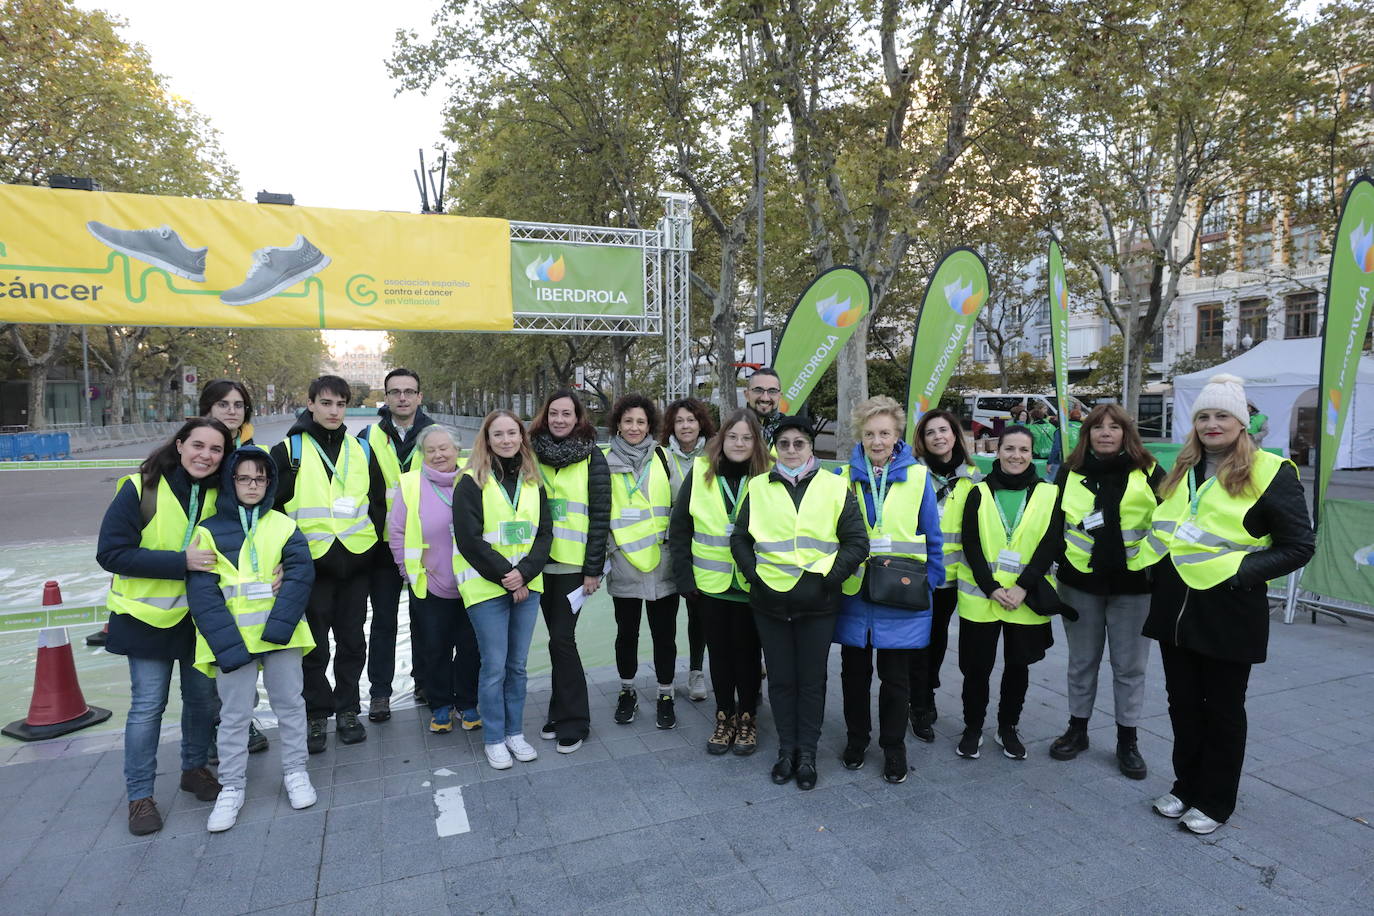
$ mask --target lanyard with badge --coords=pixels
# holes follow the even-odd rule
[[[877,476],[880,482],[875,482],[875,470],[866,452],[864,458],[873,500],[874,512],[873,530],[881,533],[885,500],[889,483],[887,466],[879,467]],[[880,533],[878,536],[870,536],[870,553],[890,553],[892,548],[892,538]]]
[[[1083,517],[1080,526],[1085,532],[1092,532],[1105,526],[1104,510],[1096,508],[1097,494],[1098,493],[1094,492],[1094,504],[1095,508]],[[1083,478],[1083,484],[1086,488],[1086,478]]]
[[[1199,488],[1196,483],[1194,470],[1190,470],[1186,475],[1188,484],[1189,498],[1189,519],[1177,527],[1177,538],[1192,544],[1200,541],[1204,534],[1203,530],[1195,524],[1200,508],[1200,502],[1203,496],[1217,481],[1217,476],[1209,477]]]
[[[747,483],[745,476],[741,478],[733,491],[722,476],[717,475],[716,479],[726,508],[728,521],[725,527],[725,534],[729,537],[733,532],[738,511],[738,505]]]
[[[451,489],[447,494],[428,478],[424,478],[440,501],[451,510],[453,501],[453,492]],[[449,523],[450,541],[456,544],[456,536],[452,519],[452,513],[450,510],[449,517]]]
[[[500,521],[498,528],[499,542],[505,546],[515,546],[531,542],[533,538],[533,525],[527,520],[513,519]],[[517,479],[516,495],[513,499],[502,483],[497,482],[496,487],[511,509],[511,514],[515,516],[524,485]]]
[[[306,434],[306,438],[311,442],[321,460],[331,473],[330,486],[332,492],[335,482],[341,482],[341,486],[346,486],[351,451],[345,435],[339,446],[343,455],[342,483],[340,479],[340,473],[336,468],[335,463],[331,461],[323,449],[313,437]],[[356,514],[357,500],[350,496],[341,496],[333,499],[331,505],[331,515],[335,517],[353,518]]]
[[[625,472],[617,474],[621,479],[626,495],[627,502],[632,501],[636,493],[641,493],[647,502],[648,494],[644,487],[652,466],[653,457],[651,454],[646,460],[643,468],[632,486],[630,480],[632,474]],[[650,509],[627,506],[620,511],[620,518],[631,521],[640,521],[650,516]]]
[[[542,464],[537,467],[544,484],[546,492],[549,494],[547,498],[551,520],[557,522],[566,521],[568,517],[568,499],[564,497],[553,497],[554,487],[553,482],[549,479]]]
[[[269,599],[273,597],[271,583],[260,579],[258,556],[256,549],[255,538],[259,507],[255,505],[250,513],[240,505],[237,510],[244,535],[244,545],[249,552],[252,579],[242,585],[244,597],[248,599]]]
[[[192,539],[194,531],[199,522],[200,492],[200,483],[193,483],[190,490],[189,507],[187,517],[187,525],[185,531],[181,550],[184,552],[188,549]]]
[[[1019,574],[1022,568],[1020,552],[1010,549],[1015,531],[1021,522],[1030,498],[1029,487],[1024,493],[1014,520],[1009,522],[1000,502],[993,492],[993,503],[998,513],[1006,535],[1006,548],[998,551],[998,570],[1014,574]]]

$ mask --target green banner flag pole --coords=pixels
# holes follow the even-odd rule
[[[839,266],[819,274],[797,300],[781,334],[773,368],[778,372],[781,390],[780,410],[786,414],[796,413],[871,308],[871,289],[865,275],[853,267]]]
[[[989,280],[986,266],[980,256],[970,248],[960,247],[946,253],[933,272],[923,299],[912,346],[907,407],[906,441],[911,442],[920,416],[938,404],[950,377],[957,366],[977,316],[989,297]]]
[[[1374,285],[1374,182],[1366,175],[1355,180],[1347,191],[1332,250],[1324,319],[1319,398],[1321,409],[1317,450],[1317,481],[1312,519],[1317,519],[1334,466],[1343,430],[1348,416],[1364,339],[1370,324],[1371,289]]]
[[[1062,453],[1067,459],[1069,438],[1068,431],[1068,291],[1062,253],[1057,239],[1052,236],[1049,243],[1048,266],[1049,321],[1051,329],[1053,359]]]

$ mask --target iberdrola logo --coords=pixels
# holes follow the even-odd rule
[[[1061,309],[1067,311],[1068,304],[1067,299],[1067,291],[1062,276],[1056,274],[1053,278],[1054,295],[1059,304]]]
[[[1326,435],[1335,436],[1338,422],[1341,399],[1341,393],[1339,389],[1334,388],[1329,390],[1326,414]]]
[[[974,294],[972,284],[964,281],[961,276],[953,282],[947,285],[943,289],[947,301],[952,310],[958,314],[966,316],[974,314],[977,310],[982,300],[982,296]]]
[[[537,258],[525,267],[525,274],[531,283],[538,282],[561,282],[564,278],[566,270],[563,256],[559,255],[556,259],[552,255],[542,259]]]
[[[1352,232],[1350,239],[1351,248],[1356,264],[1362,272],[1367,273],[1374,271],[1374,226],[1367,229],[1363,220]]]
[[[1369,567],[1374,568],[1374,543],[1361,548],[1353,553],[1353,557],[1357,570],[1361,567]]]
[[[832,295],[824,299],[819,300],[816,304],[816,309],[821,320],[830,326],[838,329],[854,325],[859,320],[861,309],[857,306],[851,307],[852,297],[839,301],[837,295]]]

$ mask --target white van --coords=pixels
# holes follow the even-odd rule
[[[1000,419],[1009,423],[1012,407],[1023,406],[1030,410],[1038,406],[1045,408],[1051,417],[1058,417],[1057,398],[1053,393],[1048,395],[1025,392],[1002,393],[998,392],[976,392],[965,397],[965,415],[970,421],[971,433],[974,439],[988,438],[993,435],[994,421]],[[1070,394],[1069,401],[1070,410],[1077,408],[1085,417],[1089,409],[1080,401]]]

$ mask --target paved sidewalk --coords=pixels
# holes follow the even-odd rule
[[[935,745],[907,739],[912,776],[903,786],[884,784],[876,746],[860,772],[842,770],[837,652],[833,654],[819,786],[809,794],[768,781],[775,746],[767,704],[762,709],[761,750],[755,757],[709,758],[703,750],[712,704],[678,700],[679,728],[654,729],[650,678],[643,678],[640,717],[630,727],[611,724],[617,682],[609,669],[593,671],[593,739],[575,755],[561,756],[536,736],[548,695],[548,677],[534,678],[524,726],[542,755],[501,774],[481,762],[481,732],[429,736],[418,710],[402,710],[355,747],[331,747],[310,761],[320,800],[313,809],[292,812],[281,790],[276,750],[250,758],[248,801],[234,830],[213,837],[204,830],[209,807],[176,789],[177,747],[169,740],[161,748],[157,796],[167,827],[152,838],[127,834],[120,751],[78,739],[0,750],[0,908],[7,914],[52,912],[343,913],[911,913],[1369,913],[1374,904],[1374,624],[1274,624],[1270,661],[1251,677],[1249,753],[1239,808],[1231,823],[1207,839],[1194,837],[1149,812],[1149,800],[1170,785],[1169,731],[1157,654],[1152,660],[1141,746],[1152,772],[1145,782],[1128,781],[1115,770],[1109,669],[1104,665],[1090,751],[1069,764],[1050,760],[1046,749],[1065,723],[1063,639],[1034,669],[1022,730],[1031,753],[1024,763],[1003,758],[990,737],[979,761],[955,758],[959,679],[955,652],[946,661]],[[470,830],[440,838],[438,824],[452,831],[465,814]]]

